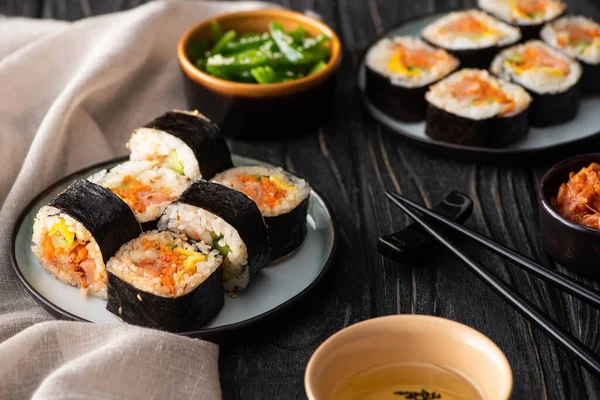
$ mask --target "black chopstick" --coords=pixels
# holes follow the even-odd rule
[[[546,334],[577,360],[593,374],[600,377],[600,358],[575,337],[538,309],[528,300],[518,294],[509,286],[478,265],[475,261],[465,254],[439,233],[407,206],[389,192],[385,193],[391,201],[420,225],[425,231],[442,244],[469,267],[471,271],[525,317],[537,326]]]
[[[479,243],[486,248],[497,254],[502,256],[529,271],[536,276],[562,289],[566,292],[595,307],[600,309],[600,293],[589,287],[563,274],[545,268],[534,261],[519,253],[511,249],[497,243],[484,236],[479,234],[424,207],[401,195],[389,191],[388,194],[397,200],[408,205],[424,214],[434,220],[445,225]]]

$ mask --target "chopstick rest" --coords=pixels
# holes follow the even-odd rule
[[[401,261],[409,259],[413,259],[418,255],[423,253],[425,247],[437,242],[426,233],[416,223],[412,223],[403,229],[397,232],[380,237],[377,242],[377,248],[379,253],[385,257],[395,261]],[[451,220],[461,224],[465,222],[471,214],[473,206],[473,202],[468,196],[456,191],[452,191],[440,202],[435,205],[432,210],[441,215]]]

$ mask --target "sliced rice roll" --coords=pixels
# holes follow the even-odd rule
[[[473,69],[462,69],[436,84],[431,86],[426,95],[428,106],[426,128],[426,134],[434,139],[463,145],[483,147],[502,147],[507,146],[523,138],[528,133],[528,109],[531,102],[531,96],[521,87],[504,80],[495,78],[486,71]]]
[[[223,287],[231,292],[246,288],[254,275],[268,263],[271,257],[267,229],[258,206],[244,194],[220,184],[198,180],[182,193],[177,201],[167,206],[158,223],[159,230],[167,230],[184,234],[194,240],[202,242],[220,251],[223,258]]]
[[[490,69],[495,75],[523,86],[532,95],[533,101],[530,112],[530,125],[535,126],[548,126],[564,122],[573,119],[578,111],[581,97],[580,88],[580,81],[582,73],[581,66],[574,60],[541,42],[536,40],[509,48],[500,53],[494,60]]]
[[[221,271],[222,257],[218,251],[202,243],[194,243],[178,233],[168,232],[148,231],[123,245],[107,263],[108,283],[108,297],[107,310],[114,314],[126,322],[147,327],[177,332],[199,329],[212,320],[223,306],[224,298],[221,283]]]
[[[155,228],[158,219],[168,204],[176,199],[187,187],[190,183],[190,179],[172,169],[158,166],[149,161],[127,161],[110,169],[101,171],[87,178],[91,181],[107,188],[117,195],[130,206],[144,230],[150,230]]]
[[[429,85],[441,79],[457,69],[459,61],[442,49],[437,49],[424,42],[420,39],[406,36],[381,39],[366,52],[366,92],[369,99],[376,107],[400,120],[407,122],[416,122],[425,119],[426,105],[424,95]]]
[[[102,298],[107,297],[107,277],[104,263],[125,243],[141,233],[140,227],[133,213],[125,203],[109,190],[85,180],[77,180],[54,199],[38,211],[34,221],[32,243],[32,249],[43,268],[64,283],[81,288],[82,293]]]
[[[215,176],[212,181],[223,184],[242,192],[252,199],[257,205],[263,216],[268,229],[271,251],[271,260],[277,260],[291,253],[301,245],[305,238],[307,232],[306,221],[310,191],[310,185],[304,180],[285,172],[280,168],[272,168],[260,166],[243,166],[227,170]]]
[[[493,57],[500,49],[518,42],[522,38],[519,29],[506,24],[481,11],[475,10],[452,12],[425,27],[421,33],[422,37],[430,43],[446,50],[459,59],[462,67],[470,67],[487,68]]]
[[[190,112],[182,111],[173,111],[166,113],[134,131],[127,145],[131,152],[130,159],[135,161],[146,160],[173,170],[191,179],[210,179],[217,173],[232,167],[231,155],[227,144],[220,131],[219,127],[197,111]]]
[[[562,1],[554,0],[478,0],[478,6],[483,10],[493,15],[497,18],[516,27],[520,28],[523,40],[527,40],[537,38],[543,25],[548,22],[554,20],[564,14],[567,7]]]
[[[581,63],[583,70],[581,89],[583,93],[600,93],[600,24],[592,20],[582,16],[565,16],[551,23],[545,25],[540,34],[542,39],[551,46],[576,59]]]

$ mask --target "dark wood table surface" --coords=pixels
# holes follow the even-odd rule
[[[339,227],[339,247],[330,278],[315,296],[294,309],[287,319],[271,321],[260,337],[222,345],[220,356],[220,371],[224,398],[231,399],[305,398],[303,379],[305,367],[312,353],[327,337],[352,323],[383,315],[405,313],[437,315],[464,323],[486,334],[506,353],[514,373],[513,399],[600,399],[600,380],[588,373],[479,281],[448,253],[440,250],[420,263],[401,264],[387,260],[377,253],[375,244],[377,236],[399,229],[407,223],[406,217],[389,205],[384,196],[384,189],[393,189],[428,205],[434,204],[452,190],[459,190],[473,198],[475,207],[468,226],[538,260],[550,268],[566,272],[545,254],[540,239],[536,197],[539,178],[552,163],[575,153],[598,150],[599,140],[580,148],[568,149],[544,158],[536,157],[525,160],[503,159],[502,164],[446,158],[423,151],[398,138],[373,121],[364,111],[356,87],[356,70],[366,46],[387,28],[417,15],[472,6],[475,1],[435,0],[283,0],[280,4],[301,11],[312,8],[341,35],[344,47],[344,58],[339,77],[334,117],[317,131],[291,141],[263,144],[231,142],[233,152],[273,162],[304,176],[329,199],[338,217]],[[467,242],[460,242],[477,260],[517,289],[568,330],[599,352],[599,312]],[[128,0],[0,0],[0,13],[8,15],[74,20],[108,12],[132,8],[143,2]],[[569,10],[600,20],[600,2],[596,0],[568,0]],[[600,285],[588,282],[598,289]]]

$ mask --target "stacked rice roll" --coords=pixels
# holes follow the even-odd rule
[[[458,68],[459,61],[442,49],[436,49],[419,39],[406,36],[399,36],[391,39],[387,38],[381,39],[369,49],[366,55],[366,92],[369,99],[376,107],[402,121],[409,122],[417,122],[425,119],[426,104],[424,95],[429,85],[445,77]]]
[[[582,85],[582,93],[600,93],[600,25],[594,21],[582,16],[566,16],[544,26],[540,34],[542,39],[549,45],[578,60],[581,64],[583,68]]]
[[[526,40],[537,38],[540,31],[545,23],[554,20],[564,14],[566,10],[566,6],[562,1],[554,0],[478,0],[478,6],[485,11],[493,15],[503,21],[520,28],[523,39]]]
[[[103,298],[107,297],[107,279],[105,263],[123,244],[139,235],[141,231],[140,226],[131,210],[122,200],[109,190],[85,180],[77,180],[48,204],[40,209],[36,215],[33,228],[32,249],[44,269],[64,283],[81,288],[83,293]]]
[[[464,145],[487,147],[503,147],[522,139],[528,133],[528,108],[531,102],[531,96],[521,87],[490,75],[486,70],[464,69],[454,73],[431,87],[426,94],[428,105],[426,127],[426,134],[434,139]]]
[[[123,245],[107,263],[108,279],[108,297],[107,310],[129,323],[154,328],[178,332],[199,329],[215,317],[224,304],[224,298],[221,285],[221,265],[223,261],[219,251],[203,243],[191,241],[183,235],[166,231],[149,231]]]
[[[576,61],[537,40],[528,42],[507,49],[498,54],[491,66],[491,71],[498,76],[523,86],[533,96],[533,102],[530,113],[530,123],[534,126],[544,126],[553,125],[573,119],[578,111],[581,97],[580,91],[581,67]]]
[[[231,155],[226,142],[220,131],[219,127],[197,111],[173,111],[166,113],[150,122],[143,127],[134,131],[127,145],[131,152],[130,159],[134,161],[149,161],[157,165],[172,169],[178,173],[190,179],[210,179],[217,173],[232,167]]]
[[[177,201],[167,206],[158,224],[159,230],[166,230],[183,234],[191,239],[212,247],[219,251],[223,258],[223,285],[226,290],[233,292],[246,288],[255,274],[268,264],[271,256],[267,229],[258,206],[246,195],[223,185],[202,180],[197,180],[183,192]]]
[[[472,67],[487,68],[493,57],[500,49],[518,42],[522,38],[519,29],[506,24],[481,11],[475,10],[452,12],[425,27],[421,33],[422,37],[430,43],[448,51],[460,61],[462,67]]]
[[[215,176],[212,181],[226,185],[245,194],[255,202],[263,216],[268,229],[271,251],[271,260],[277,260],[295,251],[302,243],[307,233],[306,222],[310,189],[309,184],[304,180],[285,172],[280,168],[272,168],[260,166],[243,166],[227,170]]]
[[[96,183],[109,189],[129,205],[144,229],[149,230],[155,228],[158,219],[167,205],[178,197],[180,193],[184,191],[190,183],[190,179],[172,169],[158,166],[149,161],[127,161],[110,169],[101,171],[87,178],[92,182]]]

